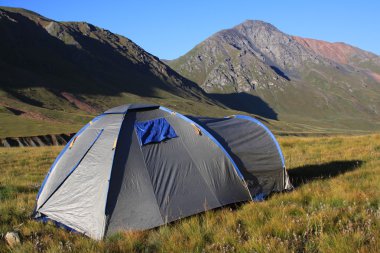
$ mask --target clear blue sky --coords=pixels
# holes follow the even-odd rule
[[[248,19],[262,20],[271,23],[284,32],[289,34],[335,42],[342,41],[380,55],[380,1],[376,0],[370,1],[366,0],[350,1],[338,0],[334,1],[320,0],[309,1],[291,0],[287,1],[281,0],[274,1],[254,0],[176,0],[171,1],[167,0],[114,0],[108,1],[92,0],[55,0],[51,1],[43,0],[0,0],[0,5],[5,6],[21,7],[32,10],[50,18],[60,21],[85,21],[125,36],[132,40],[149,52],[163,59],[172,59],[184,54],[200,42],[219,30],[232,27]]]

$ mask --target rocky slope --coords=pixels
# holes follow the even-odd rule
[[[298,37],[296,36],[292,36],[294,40],[295,40],[311,51],[316,54],[332,61],[338,63],[345,65],[349,65],[355,67],[357,71],[363,70],[371,77],[376,81],[380,82],[380,57],[377,55],[372,53],[350,45],[341,42],[333,43],[328,42],[319,40]]]
[[[69,134],[54,134],[48,135],[32,136],[18,137],[14,137],[0,138],[0,147],[32,147],[47,146],[51,146],[66,145],[69,141],[69,140],[76,134],[73,133]]]
[[[370,52],[349,45],[342,42],[332,43],[324,41],[314,39],[298,37],[299,36],[292,36],[293,39],[302,45],[306,48],[309,49],[319,56],[322,56],[335,62],[342,64],[346,64],[355,66],[359,66],[368,62],[371,62],[378,67],[380,67],[380,57]]]
[[[199,44],[186,54],[177,59],[166,62],[177,72],[199,84],[204,90],[233,108],[263,115],[271,118],[336,127],[351,128],[379,129],[380,107],[380,57],[376,55],[342,43],[331,43],[292,36],[282,32],[272,25],[261,21],[253,21],[249,20],[232,28],[218,32]]]

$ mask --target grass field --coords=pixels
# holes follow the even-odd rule
[[[229,108],[207,103],[207,101],[196,101],[189,99],[181,98],[167,93],[163,91],[157,92],[156,97],[151,98],[143,97],[127,93],[123,93],[117,96],[98,96],[87,98],[90,104],[95,104],[99,107],[97,112],[90,113],[82,111],[71,104],[60,100],[57,101],[40,90],[38,94],[43,94],[42,98],[37,96],[32,98],[43,102],[46,108],[35,106],[13,99],[8,98],[6,94],[0,90],[0,138],[11,137],[20,137],[53,134],[74,133],[97,115],[108,109],[119,105],[131,103],[154,104],[162,105],[180,113],[187,115],[200,115],[212,117],[222,117],[235,114],[242,114],[255,117],[266,123],[274,133],[282,135],[308,135],[355,134],[370,134],[380,129],[380,123],[377,119],[373,123],[357,118],[353,119],[349,117],[337,117],[321,119],[317,117],[302,117],[296,114],[292,115],[288,115],[285,119],[277,120],[273,120],[242,111],[234,110]],[[2,103],[13,106],[13,109],[2,105]]]
[[[267,201],[256,203],[246,203],[239,206],[227,207],[190,217],[162,227],[142,232],[128,232],[115,235],[101,242],[94,241],[83,236],[67,232],[50,224],[44,224],[31,220],[29,216],[34,206],[36,194],[46,172],[62,147],[30,148],[0,148],[0,252],[7,252],[11,251],[5,243],[3,237],[7,231],[18,231],[21,238],[21,244],[12,250],[18,252],[31,252],[35,251],[52,252],[305,252],[380,252],[380,135],[365,135],[366,136],[310,137],[281,137],[279,140],[284,153],[291,178],[296,187],[293,192],[272,195]]]

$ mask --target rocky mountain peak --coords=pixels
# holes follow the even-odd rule
[[[259,20],[247,20],[235,26],[234,29],[240,30],[241,29],[255,29],[253,30],[263,29],[275,31],[279,31],[275,26],[267,22]]]
[[[267,22],[256,20],[247,20],[231,28],[219,31],[195,47],[187,54],[175,60],[167,62],[170,66],[181,74],[199,84],[205,91],[210,93],[225,94],[231,104],[239,108],[238,104],[245,103],[250,109],[254,104],[257,97],[268,103],[279,115],[304,115],[309,118],[312,114],[314,118],[329,117],[333,119],[343,111],[350,117],[354,111],[372,119],[378,116],[380,105],[375,98],[377,95],[366,96],[368,90],[379,91],[380,69],[380,57],[365,51],[343,43],[332,43],[293,36],[283,32]],[[372,99],[370,104],[366,99]]]

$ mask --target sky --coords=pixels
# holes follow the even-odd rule
[[[376,0],[371,1],[367,0],[352,1],[348,0],[287,0],[258,1],[254,0],[145,0],[111,0],[107,1],[93,0],[56,0],[52,1],[42,0],[0,0],[0,6],[22,7],[36,12],[49,18],[59,21],[85,21],[127,37],[149,52],[162,59],[174,59],[184,54],[208,37],[220,30],[230,28],[248,19],[265,21],[272,24],[282,31],[288,34],[334,42],[343,42],[353,45],[380,55],[380,1]]]

